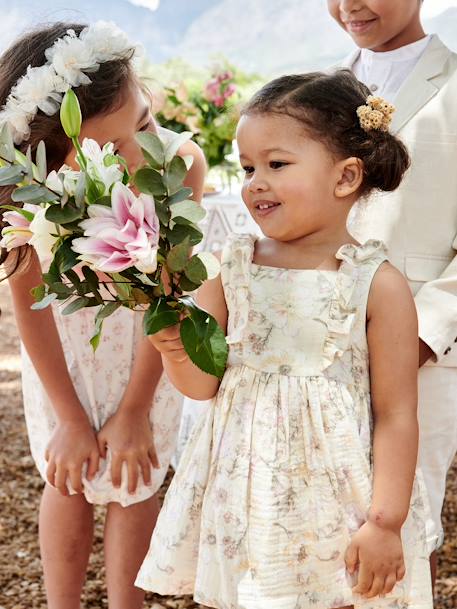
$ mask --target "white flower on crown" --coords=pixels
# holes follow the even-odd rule
[[[62,95],[69,87],[68,83],[51,68],[47,66],[33,67],[29,66],[25,76],[21,78],[11,92],[11,97],[17,101],[25,112],[31,113],[35,113],[39,107],[45,114],[52,115],[59,109],[62,99]]]
[[[56,41],[54,45],[45,52],[46,57],[56,72],[60,76],[73,87],[90,84],[92,80],[83,72],[93,72],[98,70],[99,64],[94,53],[92,48],[84,43],[84,41],[77,37],[73,30],[69,30],[66,36]]]
[[[87,73],[97,72],[101,63],[125,57],[130,58],[138,48],[130,43],[125,33],[112,23],[100,21],[85,28],[78,37],[73,30],[68,30],[66,34],[44,52],[48,63],[34,68],[29,66],[26,73],[11,90],[6,103],[0,110],[0,127],[6,123],[11,127],[15,144],[19,144],[30,136],[29,124],[33,121],[38,109],[50,116],[54,115],[59,109],[62,99],[62,94],[70,88],[92,83]]]

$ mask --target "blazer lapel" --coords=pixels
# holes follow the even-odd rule
[[[443,74],[446,62],[451,54],[451,52],[440,40],[435,34],[423,54],[410,74],[401,87],[394,101],[396,108],[393,118],[391,132],[396,133],[439,91],[447,79]]]

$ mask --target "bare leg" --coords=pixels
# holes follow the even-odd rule
[[[430,556],[431,578],[432,576],[432,588],[434,591],[436,581],[438,560],[437,553],[435,550]]]
[[[92,545],[93,531],[93,506],[87,502],[83,495],[63,496],[54,488],[46,483],[41,502],[39,524],[40,544],[45,586],[47,595],[48,609],[79,609],[82,588],[85,580],[87,565]]]
[[[159,510],[159,501],[155,496],[147,500],[124,508],[118,503],[109,503],[105,524],[105,559],[109,609],[141,609],[145,592],[134,586],[136,576],[149,547],[150,539],[155,525]]]

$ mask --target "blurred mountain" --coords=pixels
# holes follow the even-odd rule
[[[112,20],[122,27],[132,39],[142,43],[150,60],[156,64],[177,55],[196,65],[207,65],[214,56],[223,55],[245,70],[268,75],[300,70],[318,69],[336,62],[352,48],[352,42],[328,15],[323,0],[201,0],[162,0],[156,12],[133,4],[127,0],[79,0],[74,4],[66,0],[1,0],[2,16],[0,23],[0,51],[8,46],[19,33],[38,23],[59,20],[94,21],[99,19]],[[448,45],[457,50],[457,7],[449,9],[425,24],[428,32],[437,32]],[[72,4],[78,8],[69,8]]]

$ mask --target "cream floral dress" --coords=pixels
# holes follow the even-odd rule
[[[115,413],[128,383],[138,344],[142,337],[142,314],[121,308],[105,320],[100,345],[94,354],[89,341],[93,333],[96,308],[84,309],[64,317],[59,306],[53,306],[54,316],[61,340],[68,369],[78,396],[95,430],[99,430],[111,415]],[[116,501],[125,507],[152,497],[162,484],[172,455],[175,449],[181,413],[182,397],[171,385],[166,377],[161,377],[151,406],[150,419],[153,429],[155,446],[161,469],[151,469],[152,481],[149,486],[144,484],[140,475],[137,489],[134,494],[128,494],[126,464],[122,473],[122,483],[120,488],[113,487],[110,472],[111,456],[108,449],[107,460],[101,460],[98,473],[92,481],[83,480],[85,497],[90,503],[103,504]],[[45,451],[56,424],[53,407],[26,351],[22,348],[22,376],[25,414],[32,455],[42,477],[46,481],[46,470]]]
[[[342,261],[338,271],[283,269],[252,264],[255,236],[233,236],[222,255],[222,279],[229,312],[228,341],[230,345],[229,364],[212,407],[200,418],[186,448],[162,509],[148,554],[137,577],[136,586],[163,594],[192,593],[199,603],[221,609],[329,609],[352,605],[357,609],[432,609],[430,574],[425,537],[425,507],[417,480],[414,486],[410,512],[402,531],[407,568],[406,578],[387,597],[367,600],[352,595],[353,580],[345,571],[344,554],[352,536],[365,521],[372,493],[371,428],[368,358],[365,327],[367,298],[373,275],[387,257],[382,242],[370,241],[361,246],[344,245],[335,256]]]

